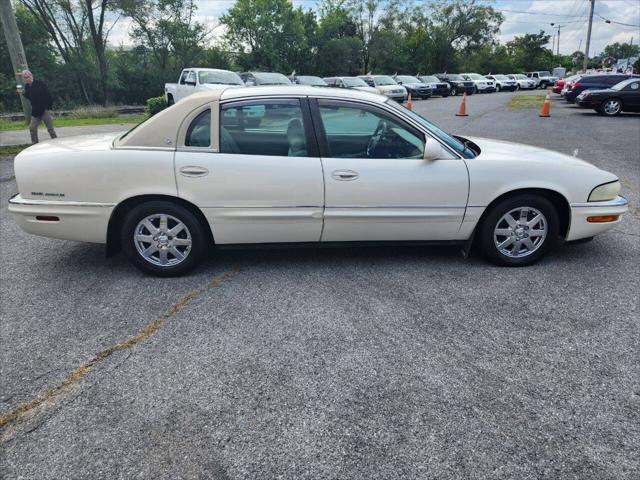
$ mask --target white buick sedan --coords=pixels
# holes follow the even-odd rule
[[[478,138],[464,138],[447,134],[417,114],[380,95],[341,89],[322,89],[300,86],[277,86],[203,92],[189,96],[126,133],[57,139],[27,148],[14,159],[19,194],[11,198],[9,208],[23,231],[49,237],[107,244],[107,252],[123,251],[143,271],[166,276],[182,274],[198,264],[207,250],[214,246],[284,243],[392,242],[459,243],[467,253],[474,243],[494,263],[517,267],[535,262],[560,242],[587,239],[614,227],[628,208],[617,177],[577,158],[530,146]]]

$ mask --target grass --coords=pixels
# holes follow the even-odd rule
[[[16,155],[22,151],[24,149],[32,145],[28,144],[22,144],[22,145],[0,146],[0,156],[12,156]]]
[[[510,103],[509,108],[514,109],[540,109],[545,99],[545,95],[524,95],[520,96],[513,96]]]
[[[75,113],[67,117],[58,117],[54,118],[54,127],[82,126],[93,125],[116,124],[137,124],[147,119],[147,114],[142,113],[138,114],[116,115],[104,117],[76,117]],[[28,128],[24,121],[15,121],[0,119],[0,131],[21,130]],[[81,112],[77,115],[83,115]],[[84,115],[88,115],[86,112]]]

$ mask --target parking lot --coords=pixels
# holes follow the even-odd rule
[[[17,191],[9,157],[1,161],[0,235],[1,367],[0,414],[11,417],[0,431],[0,468],[5,478],[302,479],[478,478],[631,479],[640,477],[640,362],[639,296],[640,286],[640,115],[624,114],[610,119],[569,105],[555,95],[550,118],[538,118],[538,109],[510,109],[512,96],[543,94],[539,91],[472,95],[467,100],[468,117],[455,117],[461,96],[412,102],[414,109],[449,132],[520,142],[574,154],[618,175],[631,208],[618,228],[587,243],[564,247],[532,267],[513,269],[494,267],[475,254],[466,260],[452,247],[405,247],[224,250],[215,253],[193,275],[165,280],[141,274],[120,255],[106,260],[103,246],[33,237],[21,232],[7,213],[7,199]]]

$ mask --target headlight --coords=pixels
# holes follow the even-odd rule
[[[616,181],[608,183],[598,186],[592,190],[587,201],[592,202],[603,201],[607,201],[615,199],[618,195],[621,189],[620,181],[616,180]]]

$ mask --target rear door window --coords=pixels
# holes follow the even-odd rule
[[[245,101],[222,105],[220,117],[220,153],[233,153],[249,155],[292,156],[309,156],[309,146],[300,101],[296,99],[281,99],[277,100],[265,100]]]

